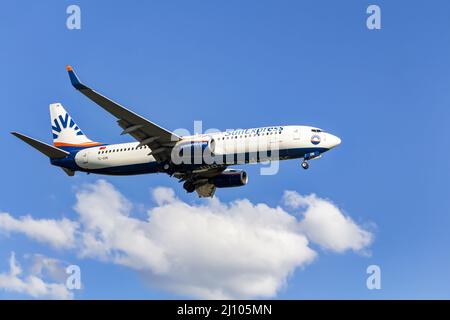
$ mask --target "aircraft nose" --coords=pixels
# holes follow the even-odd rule
[[[341,144],[341,139],[338,137],[334,135],[331,135],[330,133],[330,138],[329,142],[331,146],[331,148],[333,148]]]

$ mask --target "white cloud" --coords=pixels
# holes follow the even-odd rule
[[[60,260],[53,258],[48,257],[41,254],[34,254],[30,255],[25,255],[25,257],[32,261],[29,270],[30,273],[37,276],[42,278],[44,277],[54,281],[62,283],[66,281],[68,276],[66,272],[66,268],[68,264]]]
[[[80,250],[83,256],[97,257],[103,260],[109,260],[138,269],[146,269],[150,268],[156,272],[163,272],[167,267],[167,262],[163,253],[163,248],[156,245],[148,231],[148,222],[129,217],[132,206],[127,199],[123,196],[110,184],[103,180],[99,180],[96,184],[88,185],[77,193],[77,202],[74,209],[79,213],[83,229],[81,236]]]
[[[143,272],[157,285],[181,294],[204,298],[229,298],[272,297],[284,285],[288,277],[297,267],[305,265],[313,260],[316,254],[308,245],[308,239],[302,234],[297,232],[297,220],[280,208],[272,208],[264,204],[252,204],[247,199],[225,204],[217,200],[212,200],[202,205],[190,205],[176,198],[172,189],[156,188],[152,193],[158,205],[150,210],[148,221],[142,221],[129,216],[131,207],[126,199],[107,182],[100,180],[96,184],[88,186],[77,194],[77,202],[75,209],[80,215],[84,230],[83,235],[83,251],[85,255],[95,256],[134,268]]]
[[[343,252],[347,250],[361,251],[371,244],[373,240],[373,235],[368,231],[357,225],[350,217],[346,215],[334,204],[328,200],[320,198],[313,194],[305,196],[301,195],[294,191],[285,191],[283,198],[286,205],[294,209],[300,208],[304,208],[303,217],[300,223],[300,230],[312,241],[327,249],[337,252]]]
[[[66,218],[60,220],[48,219],[35,219],[28,215],[17,219],[6,213],[0,213],[0,232],[9,233],[15,232],[24,234],[28,237],[43,243],[49,244],[56,248],[69,248],[74,246],[75,240],[75,232],[78,224]]]
[[[49,283],[44,281],[39,275],[31,273],[25,277],[23,274],[23,270],[16,260],[15,253],[12,251],[9,261],[10,271],[4,273],[0,273],[0,289],[12,292],[29,295],[34,298],[64,299],[73,299],[73,294],[61,283]]]
[[[132,216],[133,206],[114,186],[103,180],[86,185],[78,190],[74,209],[79,215],[78,221],[66,221],[68,247],[72,247],[83,257],[88,257],[126,266],[138,271],[153,285],[177,294],[201,298],[240,298],[273,297],[283,288],[294,271],[313,262],[318,253],[310,247],[310,241],[317,243],[323,248],[337,252],[364,250],[372,241],[371,233],[361,228],[331,202],[313,195],[303,196],[288,190],[282,199],[289,208],[304,210],[300,219],[280,207],[271,207],[263,203],[253,203],[245,199],[224,203],[216,198],[199,202],[187,203],[176,197],[174,189],[159,187],[151,191],[156,204],[148,212],[148,217],[144,220]],[[29,218],[15,219],[5,213],[0,218],[0,229],[25,233],[31,238],[50,243],[57,247],[63,247],[63,236],[58,236],[51,241],[33,228],[25,227],[28,221],[43,221]],[[57,225],[62,231],[63,220],[45,220],[41,225]],[[41,260],[41,267],[46,264]]]

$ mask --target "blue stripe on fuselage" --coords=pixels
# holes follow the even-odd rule
[[[97,147],[109,146],[108,145],[110,144],[97,144],[99,145],[91,146],[59,146],[58,148],[71,153],[75,153],[75,154],[81,150],[86,149]]]
[[[74,171],[78,171],[108,175],[133,175],[163,172],[163,164],[154,161],[146,163],[119,166],[96,169],[84,169],[78,166],[75,161],[75,156],[80,150],[86,148],[78,148],[74,147],[66,158],[60,159],[51,159],[52,165],[63,167]],[[313,152],[318,152],[322,154],[330,149],[324,148],[318,148],[312,147],[310,148],[304,148],[284,149],[277,151],[280,152],[278,156],[280,160],[302,158],[307,154]],[[205,164],[183,164],[175,166],[174,170],[180,172],[191,170],[190,171],[206,166]],[[245,155],[239,154],[235,154],[233,158],[233,163],[226,163],[226,165],[234,165],[236,163],[236,159],[242,159],[246,161],[243,163],[237,163],[238,164],[248,163],[250,160],[250,153],[245,153]],[[224,156],[224,159],[229,159]]]

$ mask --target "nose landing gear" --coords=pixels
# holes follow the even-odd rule
[[[306,170],[307,168],[308,170],[309,166],[308,160],[317,159],[321,157],[322,156],[320,152],[319,151],[315,151],[313,152],[312,152],[305,154],[303,158],[303,162],[301,164],[302,168]]]
[[[307,169],[309,168],[309,164],[305,159],[301,164],[302,168],[306,170]]]

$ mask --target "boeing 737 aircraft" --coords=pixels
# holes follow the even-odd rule
[[[123,130],[122,134],[130,134],[137,142],[109,144],[92,141],[85,135],[60,103],[50,104],[50,111],[53,139],[53,146],[16,132],[11,133],[50,158],[51,164],[62,168],[71,177],[77,171],[109,175],[131,175],[151,173],[166,173],[184,183],[184,189],[189,193],[196,191],[200,197],[213,197],[216,188],[236,187],[246,185],[248,180],[246,171],[228,168],[233,165],[258,162],[302,158],[302,168],[309,169],[308,160],[320,157],[325,152],[339,145],[341,141],[338,137],[315,127],[305,126],[274,126],[258,128],[231,130],[215,133],[180,136],[161,127],[93,90],[81,82],[71,67],[66,66],[72,84],[76,89],[117,118],[117,122]]]

